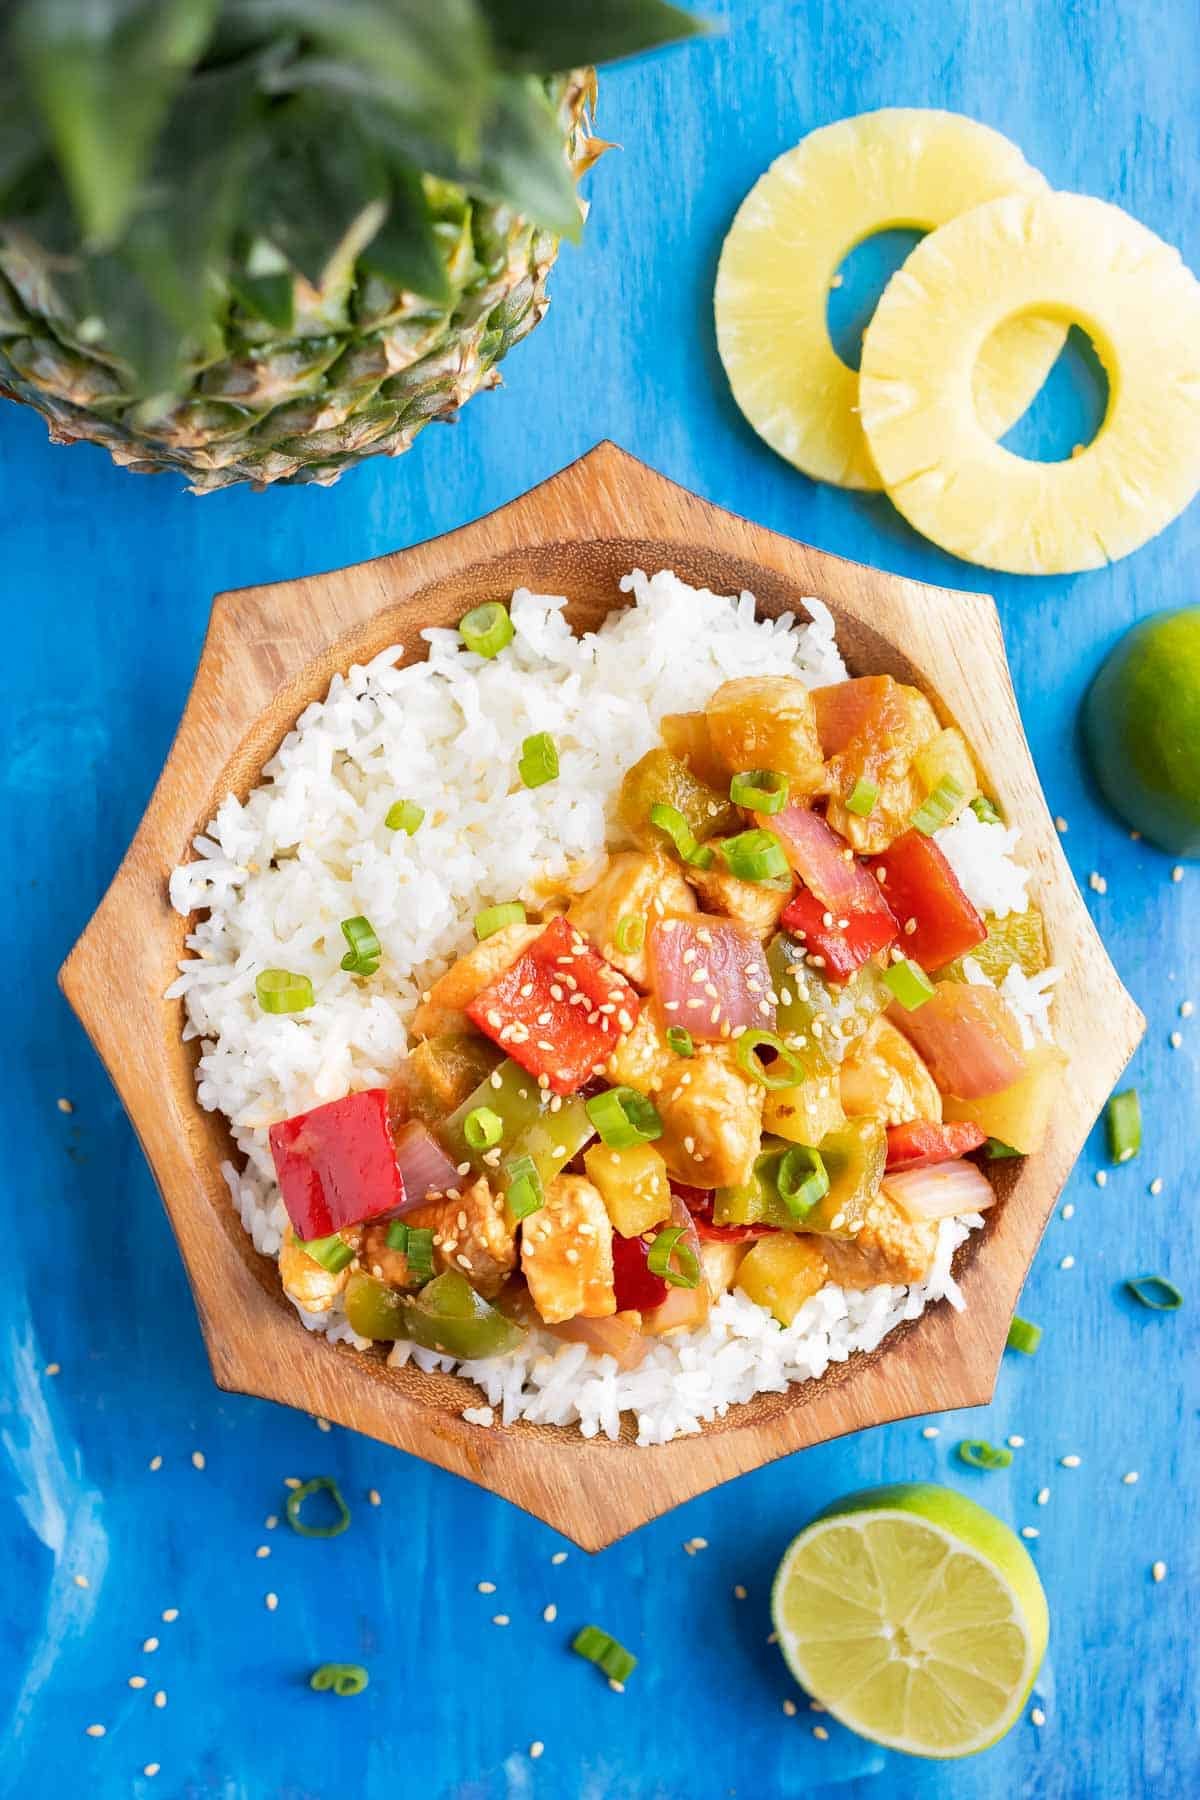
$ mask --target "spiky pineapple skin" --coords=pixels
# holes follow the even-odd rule
[[[462,266],[454,303],[446,310],[351,269],[345,290],[333,299],[297,282],[296,328],[285,338],[273,339],[262,325],[230,310],[230,328],[220,354],[195,372],[189,391],[165,403],[148,403],[124,378],[120,364],[85,342],[77,322],[47,316],[38,261],[24,245],[0,242],[0,393],[35,408],[47,419],[52,442],[97,442],[117,464],[138,473],[180,472],[196,494],[244,483],[329,484],[370,456],[403,454],[430,421],[449,421],[474,394],[500,384],[499,362],[543,317],[548,307],[547,280],[559,240],[506,206],[486,204],[445,187],[450,212],[461,202],[465,226],[446,258],[453,279]],[[562,77],[556,94],[566,153],[578,177],[607,146],[589,132],[596,74],[588,68]]]

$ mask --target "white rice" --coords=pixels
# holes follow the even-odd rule
[[[202,1039],[196,1085],[201,1105],[225,1114],[245,1166],[223,1168],[240,1218],[260,1253],[277,1256],[285,1220],[267,1140],[269,1124],[358,1088],[388,1084],[407,1050],[406,1024],[424,988],[473,941],[472,918],[485,905],[535,893],[538,879],[568,874],[573,885],[590,886],[620,834],[611,812],[620,773],[655,743],[661,714],[700,708],[720,682],[741,674],[791,674],[817,687],[846,677],[826,607],[806,599],[812,622],[756,620],[753,596],[723,597],[689,587],[667,570],[649,578],[637,570],[620,583],[635,604],[611,615],[597,633],[574,636],[562,615],[566,600],[517,590],[511,605],[515,642],[492,663],[465,651],[455,631],[427,630],[428,658],[399,669],[400,645],[334,679],[324,700],[306,709],[244,805],[231,794],[170,881],[170,900],[181,914],[200,913],[168,998],[185,998],[185,1037]],[[849,1292],[827,1285],[785,1330],[740,1292],[723,1298],[704,1328],[656,1343],[637,1370],[620,1375],[611,1359],[536,1332],[514,1356],[462,1367],[506,1424],[523,1416],[616,1435],[622,1410],[636,1414],[639,1443],[659,1443],[690,1432],[757,1392],[778,1391],[880,1342],[895,1325],[941,1297],[961,1306],[949,1262],[975,1220],[944,1222],[935,1266],[924,1284]],[[937,836],[975,905],[1000,914],[1025,910],[1027,875],[1014,858],[1017,832],[966,816]],[[272,966],[310,975],[317,1001],[299,1016],[264,1016],[255,999],[255,974]],[[386,949],[379,974],[363,984],[341,971],[341,919],[367,915]],[[561,761],[558,781],[530,791],[514,775],[523,738],[543,729],[554,735]],[[1004,987],[1027,1032],[1046,1033],[1052,972]],[[384,827],[385,813],[398,798],[414,799],[427,813],[415,837]],[[339,1309],[302,1318],[310,1328],[363,1347]],[[390,1360],[450,1368],[448,1361],[401,1343]],[[489,1408],[466,1409],[481,1424]]]

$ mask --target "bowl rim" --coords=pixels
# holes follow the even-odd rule
[[[996,607],[988,596],[929,586],[821,552],[711,505],[606,442],[503,508],[426,543],[322,575],[218,594],[182,721],[142,820],[109,889],[60,971],[60,983],[118,1089],[156,1180],[185,1262],[214,1376],[220,1387],[283,1401],[377,1437],[499,1492],[587,1548],[598,1548],[683,1500],[790,1451],[888,1420],[988,1401],[1016,1298],[1057,1197],[1100,1110],[1145,1027],[1112,967],[1070,872],[1039,785],[1015,703]],[[1004,1177],[1008,1190],[956,1261],[969,1312],[937,1304],[881,1345],[763,1405],[751,1400],[694,1436],[656,1447],[583,1439],[574,1427],[482,1428],[462,1420],[462,1407],[484,1398],[462,1378],[395,1369],[305,1329],[244,1232],[213,1158],[221,1125],[200,1109],[181,1031],[183,1003],[162,1000],[187,926],[168,903],[166,880],[230,788],[244,793],[308,701],[324,693],[334,672],[414,633],[450,597],[459,617],[480,594],[511,591],[513,570],[551,567],[595,584],[594,569],[645,567],[646,553],[670,553],[672,567],[694,583],[704,570],[745,573],[766,612],[818,595],[831,609],[851,665],[885,657],[920,683],[946,720],[960,722],[1006,814],[1017,823],[1055,952],[1066,964],[1056,1003],[1056,1035],[1071,1058],[1071,1080],[1045,1150]]]

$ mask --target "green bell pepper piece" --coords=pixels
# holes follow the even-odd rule
[[[474,1173],[486,1175],[493,1188],[507,1194],[509,1166],[521,1156],[531,1157],[544,1189],[596,1134],[582,1098],[577,1095],[562,1100],[556,1111],[551,1109],[552,1096],[540,1089],[535,1078],[508,1058],[492,1074],[485,1078],[451,1115],[443,1121],[436,1133],[454,1165],[469,1162]],[[472,1148],[467,1142],[464,1123],[477,1107],[486,1107],[500,1118],[503,1129],[499,1143],[490,1153]]]
[[[417,1295],[403,1298],[404,1336],[418,1345],[464,1360],[476,1360],[512,1351],[527,1335],[520,1325],[483,1299],[457,1270],[447,1270],[427,1284]]]

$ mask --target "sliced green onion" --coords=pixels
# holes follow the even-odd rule
[[[393,1220],[387,1228],[386,1241],[388,1247],[405,1255],[410,1277],[419,1282],[427,1280],[433,1275],[433,1232],[431,1228],[412,1227],[402,1220]]]
[[[826,1196],[830,1189],[830,1179],[823,1159],[818,1149],[797,1145],[785,1152],[780,1160],[776,1174],[776,1185],[779,1195],[795,1219],[803,1220],[817,1203]]]
[[[386,828],[393,831],[402,831],[410,836],[414,835],[424,820],[425,810],[412,800],[404,799],[396,802],[389,808],[384,821]]]
[[[714,859],[714,853],[710,845],[701,845],[695,837],[684,815],[674,806],[660,802],[652,805],[649,814],[649,821],[657,829],[663,831],[670,840],[680,858],[691,866],[703,869],[710,868]]]
[[[513,625],[507,608],[499,602],[490,602],[471,609],[459,623],[459,632],[467,649],[486,659],[492,659],[511,642],[515,634]]]
[[[1120,1164],[1132,1159],[1140,1151],[1142,1139],[1142,1126],[1139,1094],[1136,1089],[1129,1089],[1113,1096],[1108,1103],[1106,1117],[1108,1139],[1111,1161]]]
[[[649,1272],[666,1280],[670,1285],[687,1289],[696,1289],[700,1278],[700,1266],[697,1258],[689,1246],[680,1242],[686,1230],[685,1226],[673,1226],[659,1232],[647,1253],[647,1267]],[[676,1258],[677,1266],[672,1266],[672,1255]]]
[[[752,1079],[771,1090],[779,1090],[797,1085],[804,1077],[804,1065],[779,1035],[765,1030],[746,1029],[736,1040],[735,1053],[738,1064]],[[760,1047],[770,1048],[776,1052],[776,1059],[768,1068],[757,1054]]]
[[[605,1146],[614,1149],[623,1149],[662,1137],[663,1125],[658,1111],[646,1096],[629,1086],[616,1086],[585,1100],[585,1110]]]
[[[613,940],[615,948],[622,954],[632,954],[640,951],[645,942],[646,930],[646,919],[644,915],[631,914],[623,916],[618,920]]]
[[[354,1259],[355,1251],[338,1233],[312,1240],[298,1240],[301,1249],[314,1260],[331,1273],[337,1274]]]
[[[672,1026],[666,1031],[666,1043],[675,1055],[685,1058],[695,1057],[695,1045],[691,1033],[682,1027]]]
[[[529,736],[523,741],[521,757],[518,762],[518,772],[524,785],[532,790],[555,780],[559,774],[559,761],[557,748],[550,734],[543,732]]]
[[[1012,1451],[1006,1447],[996,1446],[985,1440],[962,1440],[957,1447],[957,1453],[961,1461],[973,1468],[991,1471],[1007,1468],[1013,1461]]]
[[[1018,1315],[1014,1315],[1007,1334],[1006,1347],[1027,1355],[1035,1354],[1043,1337],[1042,1328]]]
[[[734,804],[762,815],[772,815],[782,810],[786,804],[790,788],[789,778],[783,773],[768,769],[747,770],[733,776],[730,785],[730,799]]]
[[[883,975],[884,983],[903,1007],[909,1011],[916,1010],[932,997],[935,991],[934,985],[922,969],[910,959],[905,958],[899,962],[890,964]]]
[[[983,1148],[985,1156],[988,1160],[1002,1160],[1018,1158],[1025,1154],[999,1139],[988,1137]]]
[[[601,1669],[609,1679],[624,1683],[637,1665],[637,1659],[609,1634],[594,1625],[587,1625],[578,1632],[571,1645],[575,1652]]]
[[[927,835],[931,835],[944,824],[964,797],[964,790],[959,782],[951,776],[944,776],[913,815],[910,821],[911,826]]]
[[[720,847],[722,857],[733,876],[742,880],[757,883],[775,880],[788,875],[789,867],[782,845],[773,833],[763,828],[755,828],[722,841]]]
[[[320,1477],[312,1479],[289,1492],[285,1504],[285,1513],[289,1524],[301,1536],[313,1538],[330,1538],[339,1535],[347,1529],[350,1523],[350,1511],[335,1480],[329,1477]],[[327,1526],[305,1525],[300,1516],[305,1501],[317,1492],[327,1492],[338,1512],[338,1518]]]
[[[514,1219],[521,1220],[540,1210],[544,1203],[545,1197],[541,1179],[535,1164],[527,1154],[512,1159],[506,1166],[506,1203]]]
[[[1165,1278],[1157,1275],[1149,1275],[1126,1280],[1125,1287],[1142,1306],[1152,1310],[1165,1311],[1178,1310],[1184,1303],[1184,1297],[1180,1289]]]
[[[845,803],[847,810],[860,817],[868,817],[873,810],[878,798],[878,785],[860,776]]]
[[[289,1014],[306,1010],[314,1004],[315,996],[311,980],[308,976],[281,969],[266,969],[256,976],[256,995],[261,1009],[268,1014]]]
[[[469,1148],[478,1151],[485,1151],[499,1143],[503,1134],[503,1121],[497,1113],[487,1106],[479,1106],[468,1113],[463,1124],[463,1133]]]
[[[510,924],[527,922],[526,908],[519,901],[495,905],[483,910],[475,916],[474,925],[477,940],[481,942]]]
[[[369,1683],[368,1671],[361,1665],[326,1663],[314,1670],[309,1681],[310,1688],[316,1691],[331,1691],[339,1697],[352,1697],[362,1692]]]
[[[370,976],[377,971],[382,950],[379,940],[368,920],[363,915],[341,921],[341,930],[350,947],[341,964],[342,969],[357,975]]]
[[[1002,823],[1001,817],[993,802],[984,796],[978,795],[970,803],[970,809],[982,823]]]

